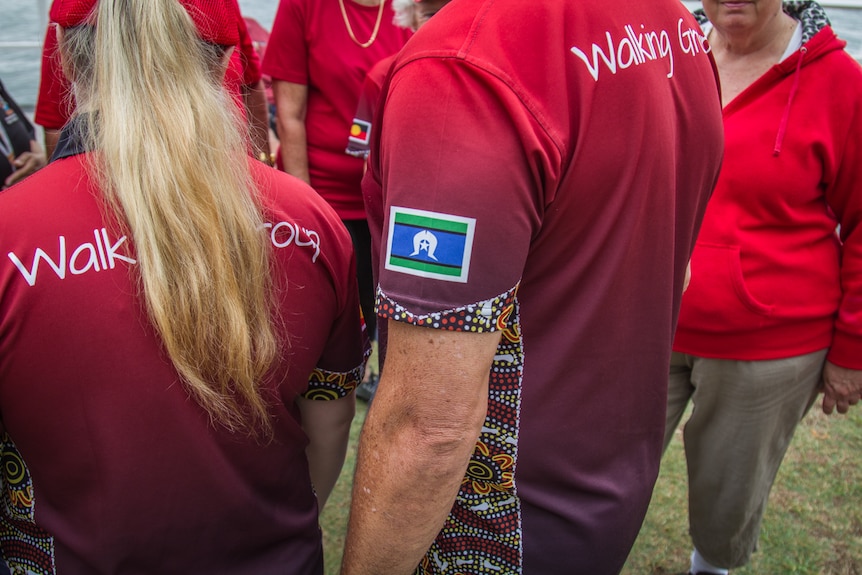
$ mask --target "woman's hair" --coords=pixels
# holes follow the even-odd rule
[[[414,29],[414,22],[415,0],[392,0],[392,8],[395,13],[393,21],[397,26],[410,29]]]
[[[260,384],[278,354],[279,343],[273,323],[268,244],[249,168],[244,126],[236,105],[222,88],[225,48],[201,41],[190,17],[178,0],[101,0],[88,25],[65,28],[60,50],[75,85],[78,110],[84,121],[87,149],[96,151],[88,162],[108,203],[132,234],[145,306],[170,358],[190,392],[213,420],[235,431],[272,430],[267,405]]]

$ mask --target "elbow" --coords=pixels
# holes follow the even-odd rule
[[[487,395],[473,405],[450,405],[444,402],[437,406],[404,407],[388,414],[376,404],[377,414],[372,413],[372,420],[366,423],[370,427],[369,431],[384,443],[391,442],[396,451],[409,456],[409,460],[420,463],[423,468],[433,468],[444,475],[458,469],[460,474],[474,450],[484,424],[487,411]]]

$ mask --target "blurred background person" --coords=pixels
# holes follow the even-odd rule
[[[348,137],[347,153],[362,158],[367,158],[374,117],[382,87],[392,63],[397,55],[397,52],[377,62],[368,73],[362,85],[356,111]],[[394,13],[393,22],[398,26],[415,31],[441,8],[451,0],[392,0],[392,6]]]
[[[335,209],[350,233],[356,253],[360,300],[369,338],[375,338],[376,325],[370,239],[360,185],[363,172],[363,160],[345,153],[349,133],[363,82],[368,72],[379,60],[397,52],[412,34],[410,30],[396,26],[391,19],[391,0],[280,0],[263,63],[263,71],[272,78],[280,146],[277,162],[281,169],[307,182]]]
[[[371,136],[374,126],[374,118],[382,88],[397,53],[381,60],[370,69],[363,83],[355,115],[349,132],[346,153],[367,160]],[[394,13],[393,22],[398,26],[409,29],[415,32],[444,6],[451,0],[391,0]],[[370,402],[375,394],[380,374],[373,371],[374,363],[372,360],[367,368],[363,381],[356,392],[358,398]],[[384,360],[386,334],[385,321],[375,315],[378,365]],[[375,219],[372,211],[382,209],[373,197],[364,197],[369,224]],[[374,230],[371,228],[371,253],[372,269],[376,270],[377,262]],[[372,273],[372,286],[376,288],[376,273]]]
[[[210,0],[54,0],[50,18],[57,23],[63,66],[76,89],[77,113],[62,132],[51,164],[0,195],[3,258],[0,265],[0,440],[4,490],[2,556],[13,572],[65,573],[324,573],[318,514],[342,466],[364,353],[352,245],[337,215],[308,186],[249,157],[242,117],[222,84],[228,59],[239,39],[235,1]]]
[[[0,180],[3,188],[10,186],[44,166],[46,162],[46,156],[36,138],[35,129],[20,107],[6,90],[4,85],[0,81],[0,106],[3,110],[0,114]]]
[[[248,122],[250,139],[249,144],[254,157],[271,165],[272,161],[269,139],[269,121],[266,91],[260,70],[260,60],[236,0],[229,0],[236,4],[237,26],[241,41],[232,53],[225,77],[225,85],[245,114]],[[46,152],[50,160],[62,127],[66,124],[75,108],[75,100],[72,88],[62,69],[57,51],[57,37],[53,23],[49,23],[43,46],[39,88],[33,122],[43,127]],[[200,10],[209,10],[208,6],[202,5]]]
[[[683,299],[671,367],[665,445],[671,440],[690,399],[695,404],[683,434],[689,477],[689,521],[693,547],[691,573],[724,573],[748,563],[755,549],[770,490],[795,429],[822,385],[824,413],[846,412],[862,393],[862,83],[862,70],[830,27],[826,13],[817,3],[765,0],[737,3],[704,0],[697,14],[712,47],[721,80],[726,140],[723,168],[691,260],[692,281]]]

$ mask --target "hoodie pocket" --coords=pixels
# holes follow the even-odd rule
[[[763,303],[755,298],[748,288],[742,272],[740,250],[740,246],[697,243],[692,260],[692,279],[690,287],[684,298],[684,303],[699,308],[708,315],[716,315],[716,319],[723,317],[725,321],[736,323],[732,317],[740,312],[744,315],[751,313],[762,317],[771,315],[775,306]],[[741,316],[734,319],[745,321]]]

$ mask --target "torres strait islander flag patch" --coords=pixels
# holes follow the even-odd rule
[[[371,123],[366,121],[361,120],[358,118],[354,118],[350,130],[349,140],[355,143],[367,145],[370,141]]]
[[[453,282],[466,283],[468,277],[476,219],[428,211],[392,206],[390,212],[385,268],[390,270],[407,274]]]

